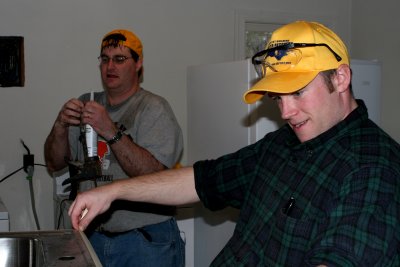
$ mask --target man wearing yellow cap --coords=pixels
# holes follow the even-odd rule
[[[200,201],[211,210],[218,210],[231,205],[241,211],[232,237],[213,262],[211,266],[399,266],[400,224],[400,146],[370,119],[364,101],[354,98],[351,88],[351,75],[350,62],[346,47],[337,35],[319,23],[303,21],[295,21],[276,30],[264,50],[256,54],[252,59],[262,76],[261,80],[245,93],[244,98],[247,103],[252,103],[266,95],[275,100],[286,124],[275,132],[266,133],[265,137],[256,143],[214,160],[197,161],[194,166],[143,176],[133,180],[118,181],[104,187],[89,191],[77,197],[69,211],[75,229],[85,229],[92,219],[106,211],[110,203],[119,200],[148,201],[173,205]],[[86,217],[79,221],[80,216],[85,209],[89,210]],[[180,195],[173,193],[179,188]]]
[[[177,163],[182,152],[183,144],[182,133],[170,105],[165,99],[140,87],[143,70],[143,47],[139,37],[127,30],[119,29],[106,34],[102,39],[99,58],[101,75],[104,90],[93,94],[84,94],[77,99],[72,99],[64,104],[45,143],[45,156],[48,170],[52,173],[66,167],[69,161],[76,160],[86,162],[85,145],[80,145],[81,125],[90,125],[97,134],[97,155],[101,164],[101,175],[94,177],[85,177],[86,172],[82,171],[79,191],[84,191],[94,187],[105,185],[115,180],[133,177],[173,167]],[[184,244],[174,218],[175,210],[174,206],[158,205],[139,202],[115,201],[107,212],[96,218],[87,230],[86,233],[103,266],[184,266]]]

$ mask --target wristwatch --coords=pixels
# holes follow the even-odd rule
[[[121,131],[122,130],[118,130],[116,134],[110,139],[107,142],[108,145],[111,145],[115,143],[121,139],[123,134]]]
[[[117,132],[111,139],[107,141],[107,144],[110,145],[114,144],[119,141],[124,133],[124,132],[126,129],[124,125],[122,123],[119,127],[118,131]]]

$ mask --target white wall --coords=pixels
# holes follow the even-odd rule
[[[399,81],[398,77],[400,56],[400,35],[398,34],[400,27],[400,17],[399,19],[400,2],[396,0],[377,1],[369,0],[353,0],[352,17],[352,53],[354,57],[362,59],[378,59],[382,64],[382,101],[381,105],[382,109],[381,113],[382,127],[399,142],[400,140],[400,134],[399,119],[400,107],[398,103],[400,98]]]

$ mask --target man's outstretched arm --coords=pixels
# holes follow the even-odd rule
[[[68,213],[71,217],[72,225],[75,229],[83,231],[96,216],[107,211],[114,200],[124,200],[177,206],[180,205],[193,203],[200,200],[195,189],[194,175],[194,171],[192,167],[185,167],[178,169],[173,169],[154,173],[129,179],[118,180],[106,185],[95,188],[91,190],[79,193],[75,200],[71,206]]]

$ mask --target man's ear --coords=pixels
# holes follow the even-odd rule
[[[136,70],[138,73],[141,68],[142,68],[143,64],[143,60],[144,59],[140,58],[136,61]]]
[[[349,65],[345,64],[341,64],[336,70],[335,76],[334,77],[333,82],[335,86],[337,91],[340,93],[345,92],[345,91],[350,89],[351,77],[351,71]]]

